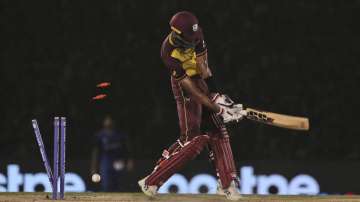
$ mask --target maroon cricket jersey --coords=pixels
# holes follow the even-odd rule
[[[180,48],[174,46],[174,44],[169,34],[164,41],[162,45],[160,54],[163,61],[165,65],[169,70],[173,78],[180,80],[186,76],[192,77],[201,74],[197,67],[196,62],[196,57],[205,54],[207,51],[206,45],[204,39],[202,32],[201,33],[201,37],[198,44],[193,48],[189,48],[184,50]]]
[[[179,83],[179,81],[187,76],[190,77],[194,85],[203,93],[208,94],[208,88],[204,80],[201,78],[199,70],[196,63],[196,57],[206,54],[207,50],[202,34],[198,44],[193,48],[185,49],[181,49],[175,46],[174,45],[169,34],[164,41],[161,48],[161,57],[171,75],[171,84],[173,93],[176,101],[179,120],[180,132],[181,133],[180,138],[181,141],[187,141],[200,134],[200,130],[201,126],[203,109],[201,104],[195,101],[187,92],[183,90]]]

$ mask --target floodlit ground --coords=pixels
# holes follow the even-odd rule
[[[122,202],[155,202],[159,201],[166,202],[219,202],[226,201],[223,196],[209,195],[189,195],[167,194],[162,194],[155,198],[151,199],[145,196],[141,193],[67,193],[65,197],[65,201],[83,202],[88,201],[97,202],[101,201]],[[249,195],[245,195],[243,199],[238,201],[245,202],[306,202],[315,202],[319,201],[324,202],[360,202],[360,196],[269,196]],[[24,202],[28,201],[32,202],[51,201],[49,198],[52,195],[45,193],[0,193],[0,202]]]

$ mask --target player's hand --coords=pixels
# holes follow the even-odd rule
[[[222,118],[224,123],[237,122],[243,119],[244,114],[243,112],[243,108],[242,104],[234,104],[230,107],[221,106],[220,104],[220,108],[221,108],[219,113],[216,114]]]
[[[212,101],[219,105],[223,107],[227,107],[231,108],[234,104],[234,102],[228,95],[216,93],[212,97]]]

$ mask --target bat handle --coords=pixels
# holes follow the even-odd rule
[[[241,110],[240,113],[241,115],[246,116],[247,116],[248,112],[245,110]]]

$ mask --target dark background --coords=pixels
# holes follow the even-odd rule
[[[132,0],[110,1],[10,1],[0,0],[0,6],[0,96],[0,130],[0,160],[17,160],[33,158],[40,162],[40,157],[31,125],[31,118],[38,118],[45,143],[50,145],[52,136],[52,120],[55,115],[68,117],[68,155],[70,159],[89,159],[93,134],[100,128],[103,117],[109,113],[117,120],[117,128],[129,134],[134,158],[155,160],[163,149],[173,142],[178,136],[177,114],[169,83],[169,75],[159,56],[160,46],[169,31],[168,21],[176,11],[189,10],[197,15],[203,28],[208,47],[209,61],[221,89],[235,100],[245,105],[281,113],[310,117],[311,127],[310,132],[299,132],[267,126],[247,121],[230,128],[234,153],[237,160],[261,159],[274,160],[360,160],[359,135],[359,95],[358,91],[360,72],[359,66],[359,15],[360,1],[305,1],[301,0],[263,1],[258,0],[206,1],[148,1]],[[103,81],[109,81],[113,84],[107,91],[109,98],[93,103],[90,98],[101,92],[94,85]]]

